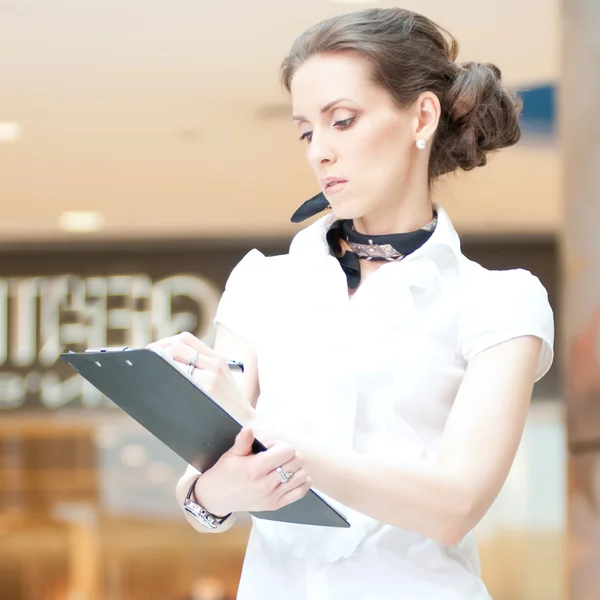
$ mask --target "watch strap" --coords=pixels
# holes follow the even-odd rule
[[[194,500],[194,494],[195,486],[199,478],[196,478],[189,488],[187,495],[183,502],[184,510],[190,514],[200,523],[209,529],[214,530],[219,528],[231,515],[231,513],[223,517],[218,517],[212,514]]]

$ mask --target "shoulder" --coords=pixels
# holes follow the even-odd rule
[[[548,294],[538,277],[525,269],[493,270],[488,269],[473,261],[465,259],[461,271],[461,286],[467,301],[476,302],[483,300],[490,302],[503,301],[507,298],[522,300],[529,302],[536,302],[544,306],[548,305]]]
[[[269,311],[269,304],[273,302],[277,286],[281,286],[283,273],[285,273],[286,255],[267,257],[257,249],[253,249],[240,260],[231,272],[227,280],[214,317],[215,324],[221,324],[231,331],[244,339],[253,343],[258,339],[261,329],[266,321]]]
[[[226,288],[250,285],[254,287],[259,283],[263,285],[272,280],[274,275],[280,275],[288,269],[290,258],[289,254],[270,256],[265,255],[257,249],[252,249],[238,262],[230,274],[226,284]]]
[[[460,342],[463,355],[467,360],[479,352],[489,347],[516,337],[530,335],[541,338],[543,345],[538,372],[538,379],[547,371],[553,360],[554,326],[553,312],[548,299],[547,291],[538,278],[530,272],[524,269],[498,270],[489,270],[474,262],[467,260],[462,266],[460,279],[461,285],[462,307],[460,321]]]

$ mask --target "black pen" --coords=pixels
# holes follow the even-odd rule
[[[242,373],[244,373],[244,364],[238,361],[228,360],[227,363],[228,367],[230,371],[234,371]]]

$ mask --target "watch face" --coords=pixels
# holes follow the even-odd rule
[[[184,504],[184,509],[195,518],[195,520],[199,522],[205,526],[212,529],[216,528],[220,523],[220,522],[199,505],[193,501],[185,499]]]
[[[200,505],[190,499],[195,483],[195,481],[183,503],[184,509],[193,516],[195,520],[199,522],[203,525],[211,529],[216,529],[227,519],[228,519],[231,513],[222,518],[214,516]]]

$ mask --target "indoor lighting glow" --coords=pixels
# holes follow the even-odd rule
[[[99,428],[96,432],[96,441],[99,446],[106,449],[113,448],[117,446],[119,436],[118,434],[117,427],[112,425],[104,425]]]
[[[148,480],[155,484],[163,484],[167,483],[171,479],[173,475],[173,471],[171,467],[163,461],[153,463],[148,467],[147,472],[147,476]]]
[[[138,444],[128,444],[121,450],[120,457],[123,464],[128,467],[134,468],[143,466],[148,461],[148,453],[145,447]]]
[[[17,141],[21,138],[22,134],[22,127],[20,123],[16,122],[0,122],[0,142],[13,142]]]
[[[100,213],[93,211],[66,211],[59,216],[59,225],[62,230],[73,232],[92,232],[102,229],[104,225],[104,218]]]

